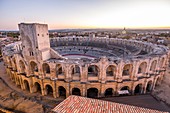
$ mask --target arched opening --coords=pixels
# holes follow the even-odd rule
[[[53,96],[53,89],[50,85],[46,85],[45,89],[46,87],[46,94],[52,96]]]
[[[106,70],[106,76],[115,76],[116,71],[116,67],[112,65],[110,65]]]
[[[81,93],[79,88],[73,88],[72,91],[72,95],[76,95],[81,96]]]
[[[32,74],[36,74],[33,72],[38,72],[38,68],[37,64],[33,61],[30,62],[31,72]]]
[[[98,76],[99,70],[99,69],[96,65],[92,65],[88,67],[88,76]]]
[[[60,98],[61,97],[67,98],[66,97],[66,90],[63,86],[59,86],[58,90]]]
[[[87,91],[87,97],[92,98],[97,98],[98,96],[98,89],[96,88],[89,88]]]
[[[132,71],[132,65],[131,64],[127,64],[123,67],[123,71],[122,76],[130,76]]]
[[[46,63],[44,63],[43,66],[43,70],[44,74],[50,74],[50,66]]]
[[[64,74],[62,67],[62,65],[61,64],[57,64],[56,67],[56,75],[60,75]]]
[[[24,82],[25,90],[30,91],[30,89],[29,84],[27,80],[24,80]]]
[[[19,62],[20,69],[20,73],[26,74],[25,73],[25,65],[23,61],[21,59]]]
[[[165,60],[163,57],[160,62],[160,67],[162,68]]]
[[[120,96],[129,95],[130,93],[129,87],[127,86],[125,86],[121,88],[119,92],[118,90],[118,92]]]
[[[17,67],[15,58],[13,58],[14,70],[17,70]]]
[[[111,88],[109,88],[105,90],[105,97],[109,97],[113,96],[113,89]]]
[[[80,69],[78,65],[74,65],[76,66],[72,66],[71,70],[72,68],[72,75],[75,76],[80,76]]]
[[[148,63],[145,62],[141,63],[138,69],[138,74],[145,73],[146,72],[147,64]]]
[[[151,92],[152,88],[152,81],[149,81],[147,84],[146,91],[147,93]]]
[[[37,82],[35,82],[34,84],[35,90],[35,92],[41,93],[41,85]]]
[[[150,71],[154,71],[156,68],[157,61],[155,59],[151,64]]]
[[[141,93],[142,89],[142,84],[139,84],[135,87],[134,94],[141,94],[142,92]]]

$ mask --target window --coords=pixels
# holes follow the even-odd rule
[[[34,56],[34,53],[32,52],[30,52],[30,56]]]
[[[39,34],[38,35],[39,37]]]

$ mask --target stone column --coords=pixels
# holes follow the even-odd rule
[[[41,90],[42,96],[48,95],[45,93],[47,93],[44,87],[44,83],[43,82],[45,81],[41,80],[41,85],[40,83],[41,87]]]
[[[83,65],[81,69],[81,80],[79,80],[83,83],[86,83],[88,79],[88,75],[87,77],[88,71],[88,66],[87,65]]]
[[[64,75],[65,73],[65,78],[66,82],[70,82],[71,80],[71,74],[69,69],[71,68],[69,68],[70,66],[71,65],[67,64],[65,66],[65,71]]]
[[[100,93],[99,97],[105,97],[105,94],[104,96],[105,92],[105,85],[103,84],[101,84],[100,89]]]
[[[87,96],[86,93],[87,93],[86,90],[87,92],[86,88],[86,84],[82,84],[82,91],[81,96],[87,97],[85,96]]]
[[[70,94],[70,90],[69,83],[66,83],[66,99]]]
[[[124,64],[122,60],[121,61],[118,65],[118,66],[117,70],[118,68],[116,75],[117,82],[122,82],[122,78],[123,68]]]
[[[106,57],[102,57],[101,61],[99,62],[100,64],[99,68],[100,70],[99,81],[100,79],[101,83],[105,83],[106,81],[106,68],[107,58]]]
[[[135,61],[132,65],[132,71],[131,76],[131,80],[137,80],[137,75],[138,69],[140,64],[139,64]]]
[[[59,92],[56,92],[56,83],[55,82],[57,81],[53,81],[53,97],[56,98],[57,98],[57,93]]]

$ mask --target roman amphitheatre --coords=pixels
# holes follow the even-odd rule
[[[15,84],[23,90],[27,90],[31,93],[39,92],[42,96],[49,95],[55,98],[62,97],[66,98],[70,95],[77,95],[86,97],[95,98],[114,96],[144,94],[149,93],[154,90],[156,86],[160,84],[163,79],[164,78],[170,52],[168,48],[164,46],[140,41],[114,38],[98,37],[68,37],[61,37],[49,38],[48,27],[46,24],[42,24],[34,23],[30,24],[24,23],[19,24],[19,29],[21,37],[21,41],[13,43],[8,45],[3,48],[3,58],[7,74],[10,76],[11,80],[15,82]]]

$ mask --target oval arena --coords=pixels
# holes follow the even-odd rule
[[[67,97],[70,95],[77,95],[91,97],[95,98],[100,97],[127,95],[143,94],[151,92],[155,87],[155,86],[160,84],[162,79],[165,74],[169,54],[169,50],[164,46],[133,40],[120,39],[116,38],[96,37],[58,37],[49,39],[48,26],[45,24],[32,23],[34,24],[21,23],[19,25],[19,29],[21,37],[21,41],[13,43],[8,45],[3,48],[3,58],[7,73],[14,82],[23,90],[27,90],[31,93],[39,92],[43,95],[50,95],[55,98],[60,97]]]

